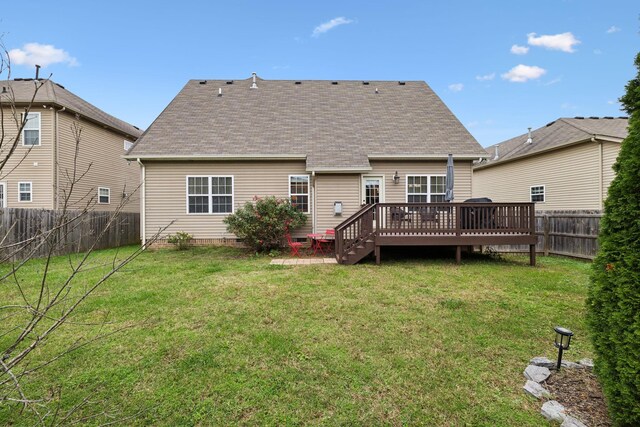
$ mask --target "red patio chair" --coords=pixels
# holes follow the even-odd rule
[[[291,256],[295,256],[300,257],[301,255],[299,250],[306,247],[305,243],[301,242],[296,242],[292,240],[291,236],[288,232],[286,235],[287,243],[291,251]]]
[[[335,239],[322,238],[317,240],[318,244],[318,250],[324,255],[327,253],[331,253],[333,249],[333,244]],[[327,229],[325,232],[325,236],[335,236],[335,229]]]

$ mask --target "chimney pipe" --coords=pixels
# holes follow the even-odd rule
[[[39,78],[39,71],[41,67],[41,66],[36,64],[35,66],[36,68],[35,80],[38,80]]]
[[[493,160],[497,160],[499,157],[499,145],[496,145],[495,148],[495,154]]]
[[[253,72],[252,75],[252,80],[253,82],[250,88],[250,89],[254,89],[258,88],[256,81],[257,74],[255,73],[257,72]]]
[[[533,140],[532,139],[531,129],[533,128],[529,127],[528,128],[528,138],[526,142],[528,144],[532,144]]]

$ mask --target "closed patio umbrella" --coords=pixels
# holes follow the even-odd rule
[[[445,197],[445,201],[450,202],[454,200],[454,194],[453,190],[454,184],[454,169],[453,158],[452,154],[449,154],[448,157],[446,173],[446,184]]]

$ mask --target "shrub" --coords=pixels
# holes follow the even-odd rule
[[[273,196],[262,198],[255,197],[253,202],[248,202],[233,214],[226,217],[223,222],[227,225],[227,230],[243,240],[246,245],[259,252],[267,252],[281,247],[286,233],[305,224],[307,219],[306,215],[300,212],[286,199],[279,199]]]
[[[167,236],[167,242],[174,245],[178,250],[185,250],[189,248],[191,244],[191,239],[194,237],[187,232],[179,231],[174,235]]]
[[[628,137],[623,141],[619,155],[614,167],[617,175],[610,186],[600,232],[600,250],[593,264],[592,278],[587,302],[588,320],[596,354],[596,371],[601,381],[614,424],[621,426],[640,426],[640,53],[634,61],[639,75],[628,83],[626,94],[620,100],[630,116]]]

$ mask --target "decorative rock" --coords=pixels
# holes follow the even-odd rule
[[[539,383],[547,379],[550,374],[550,370],[547,368],[533,365],[529,365],[524,372],[524,376],[529,380]]]
[[[541,410],[541,413],[547,420],[559,422],[563,422],[567,415],[566,415],[564,406],[555,400],[551,400],[544,403]]]
[[[576,363],[569,361],[565,361],[561,362],[561,367],[573,369],[576,369],[585,368],[585,366],[578,363]]]
[[[586,425],[579,420],[569,415],[566,415],[564,420],[561,425],[561,427],[587,427]]]
[[[543,387],[538,383],[534,381],[528,380],[523,388],[528,393],[534,397],[538,399],[547,398],[551,397],[551,394]]]
[[[549,368],[549,369],[554,368],[555,368],[556,364],[557,363],[545,357],[535,357],[530,360],[530,365],[532,365]]]
[[[579,364],[587,368],[591,369],[594,367],[594,363],[592,359],[585,358],[578,361],[578,365]]]

